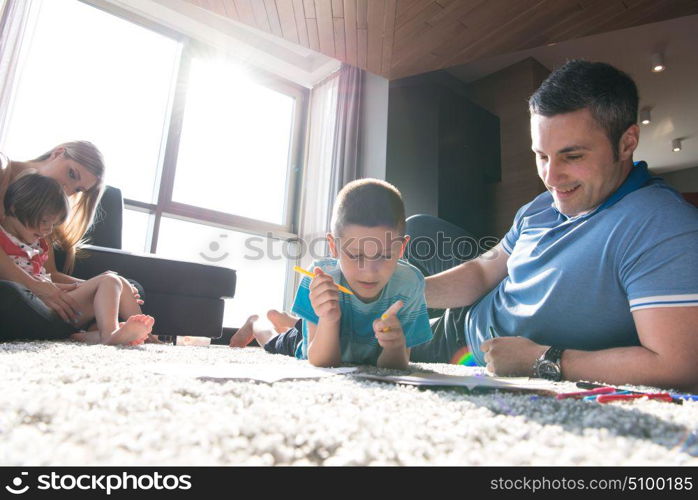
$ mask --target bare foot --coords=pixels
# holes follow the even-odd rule
[[[89,340],[88,332],[86,331],[81,331],[70,335],[70,339],[79,342],[88,342]]]
[[[267,316],[268,320],[273,324],[274,330],[278,333],[283,333],[289,329],[294,327],[298,319],[284,312],[279,311],[274,309],[272,309],[267,312]]]
[[[152,330],[154,319],[150,316],[141,314],[131,316],[124,323],[120,323],[120,327],[112,333],[111,337],[105,343],[108,345],[136,345],[144,342],[148,335]]]
[[[92,330],[86,331],[84,330],[73,334],[70,336],[71,340],[85,343],[91,345],[102,344],[100,333],[98,330]]]
[[[231,338],[229,345],[231,347],[245,347],[251,342],[254,337],[253,333],[254,329],[254,322],[260,318],[256,315],[251,315],[246,321],[237,331]]]
[[[272,339],[280,335],[274,331],[267,329],[255,328],[253,334],[254,332],[254,337],[258,344],[262,347],[268,343]]]

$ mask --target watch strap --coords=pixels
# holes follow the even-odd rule
[[[554,362],[560,366],[561,357],[564,349],[554,346],[550,346],[545,352],[541,358],[550,361]]]

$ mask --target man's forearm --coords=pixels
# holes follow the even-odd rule
[[[474,303],[504,280],[508,272],[507,266],[509,255],[504,249],[501,243],[479,257],[459,265],[453,268],[425,279],[425,295],[427,306],[433,308],[447,308],[467,306]]]
[[[594,351],[564,350],[561,362],[563,378],[572,381],[583,380],[603,382],[612,385],[630,384],[635,385],[644,385],[684,390],[693,392],[698,390],[698,365],[693,369],[679,370],[673,361],[641,346],[631,346]]]
[[[472,304],[489,291],[480,267],[476,261],[469,261],[451,269],[425,279],[425,297],[428,307],[445,309],[446,308],[467,306]]]
[[[341,321],[333,322],[327,322],[321,318],[312,332],[308,347],[308,360],[312,365],[325,367],[336,366],[341,363],[341,356],[339,336],[340,325]]]

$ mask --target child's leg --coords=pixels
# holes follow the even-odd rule
[[[265,351],[271,354],[280,354],[295,357],[296,352],[303,339],[302,330],[302,321],[299,320],[294,327],[283,333],[274,336],[270,338],[263,345],[264,339],[257,339],[263,347]]]
[[[132,316],[140,315],[142,314],[142,310],[138,301],[139,299],[134,296],[133,290],[133,286],[126,278],[116,275],[120,280],[122,284],[122,293],[119,302],[119,317],[125,320]],[[156,335],[148,334],[147,341],[151,343],[161,343]]]
[[[94,308],[94,298],[101,280],[102,276],[100,275],[85,281],[79,285],[76,289],[66,292],[70,295],[77,301],[80,307],[80,315],[79,319],[75,325],[77,327],[84,328],[91,324],[95,319]]]
[[[89,329],[89,331],[79,332],[71,335],[71,339],[92,344],[101,343],[101,339],[99,335],[99,331],[93,329],[98,326],[95,320],[94,303],[95,295],[104,275],[99,275],[85,281],[76,289],[68,292],[79,304],[82,312],[80,320],[76,326]]]
[[[284,312],[273,309],[267,312],[267,318],[272,324],[277,333],[282,333],[288,330],[288,329],[293,328],[298,320],[298,318]]]
[[[294,327],[298,319],[286,313],[272,309],[267,312],[267,322],[260,321],[257,315],[250,316],[245,323],[231,338],[229,345],[232,347],[245,347],[255,338],[260,346],[264,346],[277,334],[281,334]]]
[[[119,279],[122,285],[122,290],[119,302],[119,317],[123,319],[129,318],[130,316],[142,314],[141,308],[137,301],[137,300],[133,293],[131,283],[126,279],[118,275],[114,275]]]
[[[119,302],[123,291],[123,285],[120,278],[112,274],[103,274],[86,281],[73,291],[69,292],[83,307],[83,320],[80,324],[87,325],[92,319],[96,319],[101,342],[109,344],[125,344],[144,339],[151,330],[154,321],[151,317],[137,314],[130,317],[124,325],[120,327],[118,323]],[[88,337],[88,341],[92,338]]]
[[[119,317],[118,315],[120,298],[123,290],[123,286],[119,277],[111,274],[104,274],[99,276],[98,284],[94,299],[94,311],[98,329],[103,343],[107,343],[113,334],[119,328],[118,323]]]
[[[278,335],[273,326],[269,321],[262,320],[256,315],[252,315],[247,320],[243,326],[239,328],[237,332],[232,336],[229,345],[231,347],[245,347],[255,338],[260,346],[264,346],[274,337]]]
[[[259,320],[258,316],[254,315],[249,317],[245,323],[232,337],[230,343],[230,347],[245,347],[254,337],[259,345],[266,351],[272,354],[282,354],[290,356],[294,356],[298,346],[302,341],[302,322],[299,320],[292,324],[292,328],[280,334],[276,333],[275,326],[268,321]]]
[[[105,342],[109,345],[125,344],[126,345],[135,345],[142,344],[144,340],[140,333],[142,331],[151,331],[154,321],[152,317],[145,315],[135,315],[128,318],[125,322],[119,323],[119,328],[112,336],[109,342]],[[80,332],[72,335],[70,339],[91,344],[98,344],[102,343],[101,333],[97,330],[90,330],[92,331]],[[135,340],[127,341],[129,336],[136,336]]]

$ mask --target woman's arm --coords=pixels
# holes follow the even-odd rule
[[[48,260],[46,262],[45,267],[47,271],[51,276],[52,281],[56,283],[70,284],[81,283],[85,281],[58,271],[55,261],[55,257],[53,248],[49,246]]]
[[[64,291],[58,288],[52,283],[37,280],[16,265],[5,252],[4,250],[0,249],[0,279],[15,282],[24,286],[41,299],[47,306],[53,310],[66,322],[73,324],[78,318],[79,306],[75,299],[70,296]]]
[[[0,280],[11,281],[22,285],[32,291],[38,281],[18,266],[15,263],[1,247],[0,250]]]

